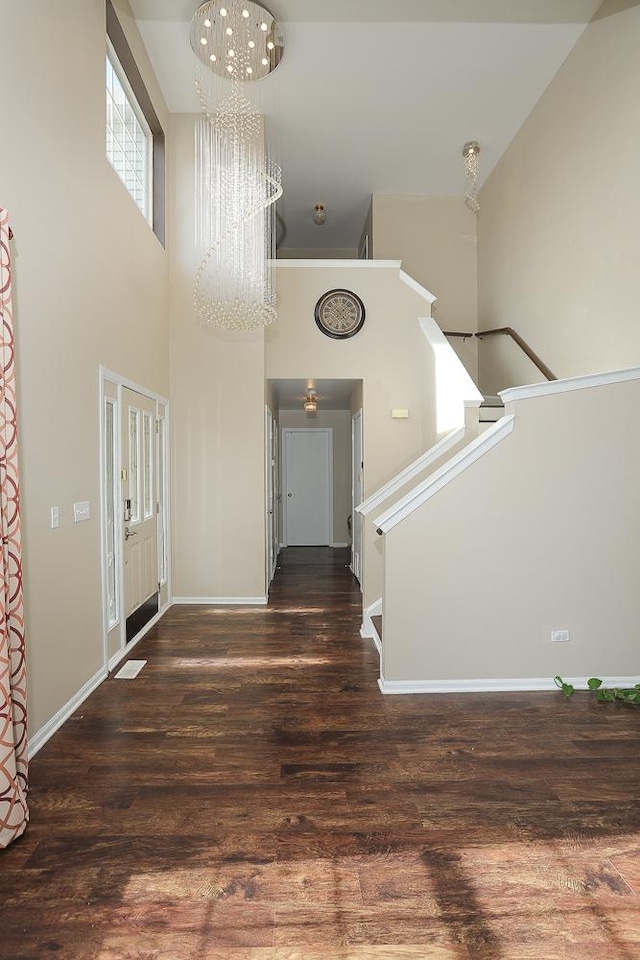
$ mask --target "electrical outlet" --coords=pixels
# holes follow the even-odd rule
[[[74,513],[74,522],[78,522],[90,519],[90,502],[86,501],[74,503],[73,507]]]
[[[59,507],[56,506],[51,508],[50,513],[50,525],[52,529],[59,528]]]
[[[570,639],[570,633],[568,629],[561,629],[557,630],[551,630],[551,642],[568,642]]]

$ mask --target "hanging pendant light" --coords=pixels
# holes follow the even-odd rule
[[[199,7],[191,23],[191,46],[197,58],[196,86],[202,110],[196,129],[196,223],[200,262],[196,272],[193,292],[196,316],[203,325],[245,331],[263,326],[276,319],[275,270],[275,202],[282,194],[280,167],[267,157],[264,119],[251,99],[250,86],[257,81],[268,77],[279,64],[284,49],[280,26],[262,5],[246,0],[210,0]]]
[[[478,141],[468,141],[463,148],[463,154],[466,184],[465,203],[470,210],[477,216],[480,208],[477,183],[478,179],[478,158],[480,151],[480,147]]]

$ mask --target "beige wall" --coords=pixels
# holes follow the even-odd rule
[[[0,88],[9,95],[3,96],[0,204],[9,210],[15,237],[14,246],[18,384],[30,730],[31,737],[103,666],[100,512],[98,369],[100,363],[150,389],[168,395],[168,257],[105,157],[105,12],[103,0],[64,0],[53,16],[35,16],[31,4],[3,4],[0,37]],[[72,504],[79,499],[91,501],[91,520],[73,524]],[[60,507],[60,528],[50,530],[50,507]],[[154,103],[162,122],[167,124],[167,113],[156,92]],[[156,88],[144,61],[139,66],[153,93]]]
[[[433,384],[426,376],[429,347],[417,323],[417,317],[429,315],[429,303],[399,280],[398,268],[378,268],[370,262],[357,261],[343,267],[298,264],[278,266],[278,320],[266,331],[266,363],[268,378],[363,379],[365,474],[365,494],[369,494],[414,459],[435,441],[435,410],[430,406],[430,416],[425,414],[424,397],[433,395]],[[351,339],[339,341],[323,336],[314,322],[314,307],[321,294],[335,288],[346,288],[358,294],[365,304],[366,320],[361,332]],[[410,408],[410,417],[406,420],[391,419],[391,408]]]
[[[432,313],[442,329],[474,332],[477,328],[477,265],[476,218],[465,205],[463,197],[408,196],[375,194],[373,198],[373,256],[379,259],[401,259],[404,270],[437,297]],[[465,341],[455,339],[452,344],[475,381],[477,375],[477,342],[472,338]]]
[[[174,190],[174,252],[171,275],[171,393],[172,399],[173,591],[176,598],[222,598],[255,599],[265,596],[265,491],[264,434],[265,374],[264,331],[238,333],[205,329],[197,323],[193,312],[192,289],[196,266],[194,211],[194,115],[172,115]]]
[[[368,208],[367,213],[362,230],[358,246],[357,257],[363,259],[373,259],[374,255],[373,222],[373,197],[372,195]]]
[[[385,536],[386,590],[384,616],[384,676],[389,680],[506,679],[637,675],[640,598],[637,589],[637,532],[640,519],[637,478],[640,467],[640,448],[635,442],[640,381],[636,381],[515,402],[506,409],[515,414],[515,431]],[[570,643],[550,643],[553,629],[570,629]]]
[[[357,248],[308,248],[280,247],[277,252],[277,259],[353,259],[357,258]]]
[[[640,360],[640,328],[638,322],[640,242],[637,157],[640,151],[640,126],[637,121],[637,92],[640,86],[640,58],[638,54],[640,8],[636,5],[608,17],[606,4],[600,16],[585,31],[481,192],[479,227],[479,280],[480,328],[513,325],[559,377],[602,371],[638,364]],[[480,347],[482,381],[502,388],[521,381],[512,366],[517,352],[500,343]],[[541,378],[532,372],[528,382]]]
[[[288,427],[321,428],[331,427],[333,431],[333,538],[335,543],[346,544],[350,542],[347,519],[351,512],[351,411],[337,410],[319,410],[312,419],[302,410],[281,410],[279,414],[279,425],[282,430]],[[284,443],[280,442],[280,450],[284,452]]]

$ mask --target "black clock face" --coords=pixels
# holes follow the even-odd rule
[[[365,309],[362,301],[355,293],[342,289],[327,291],[318,301],[315,308],[315,321],[320,330],[326,335],[335,339],[345,339],[355,336],[363,326],[365,318]]]

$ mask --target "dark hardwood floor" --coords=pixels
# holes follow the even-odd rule
[[[131,654],[149,662],[135,681],[106,680],[31,764],[31,823],[24,837],[0,855],[0,957],[12,960],[211,960],[588,960],[640,959],[640,712],[614,704],[602,706],[584,694],[566,702],[560,694],[449,695],[384,697],[377,691],[377,658],[372,644],[359,638],[360,594],[347,568],[346,550],[291,548],[283,552],[268,608],[174,607]]]

